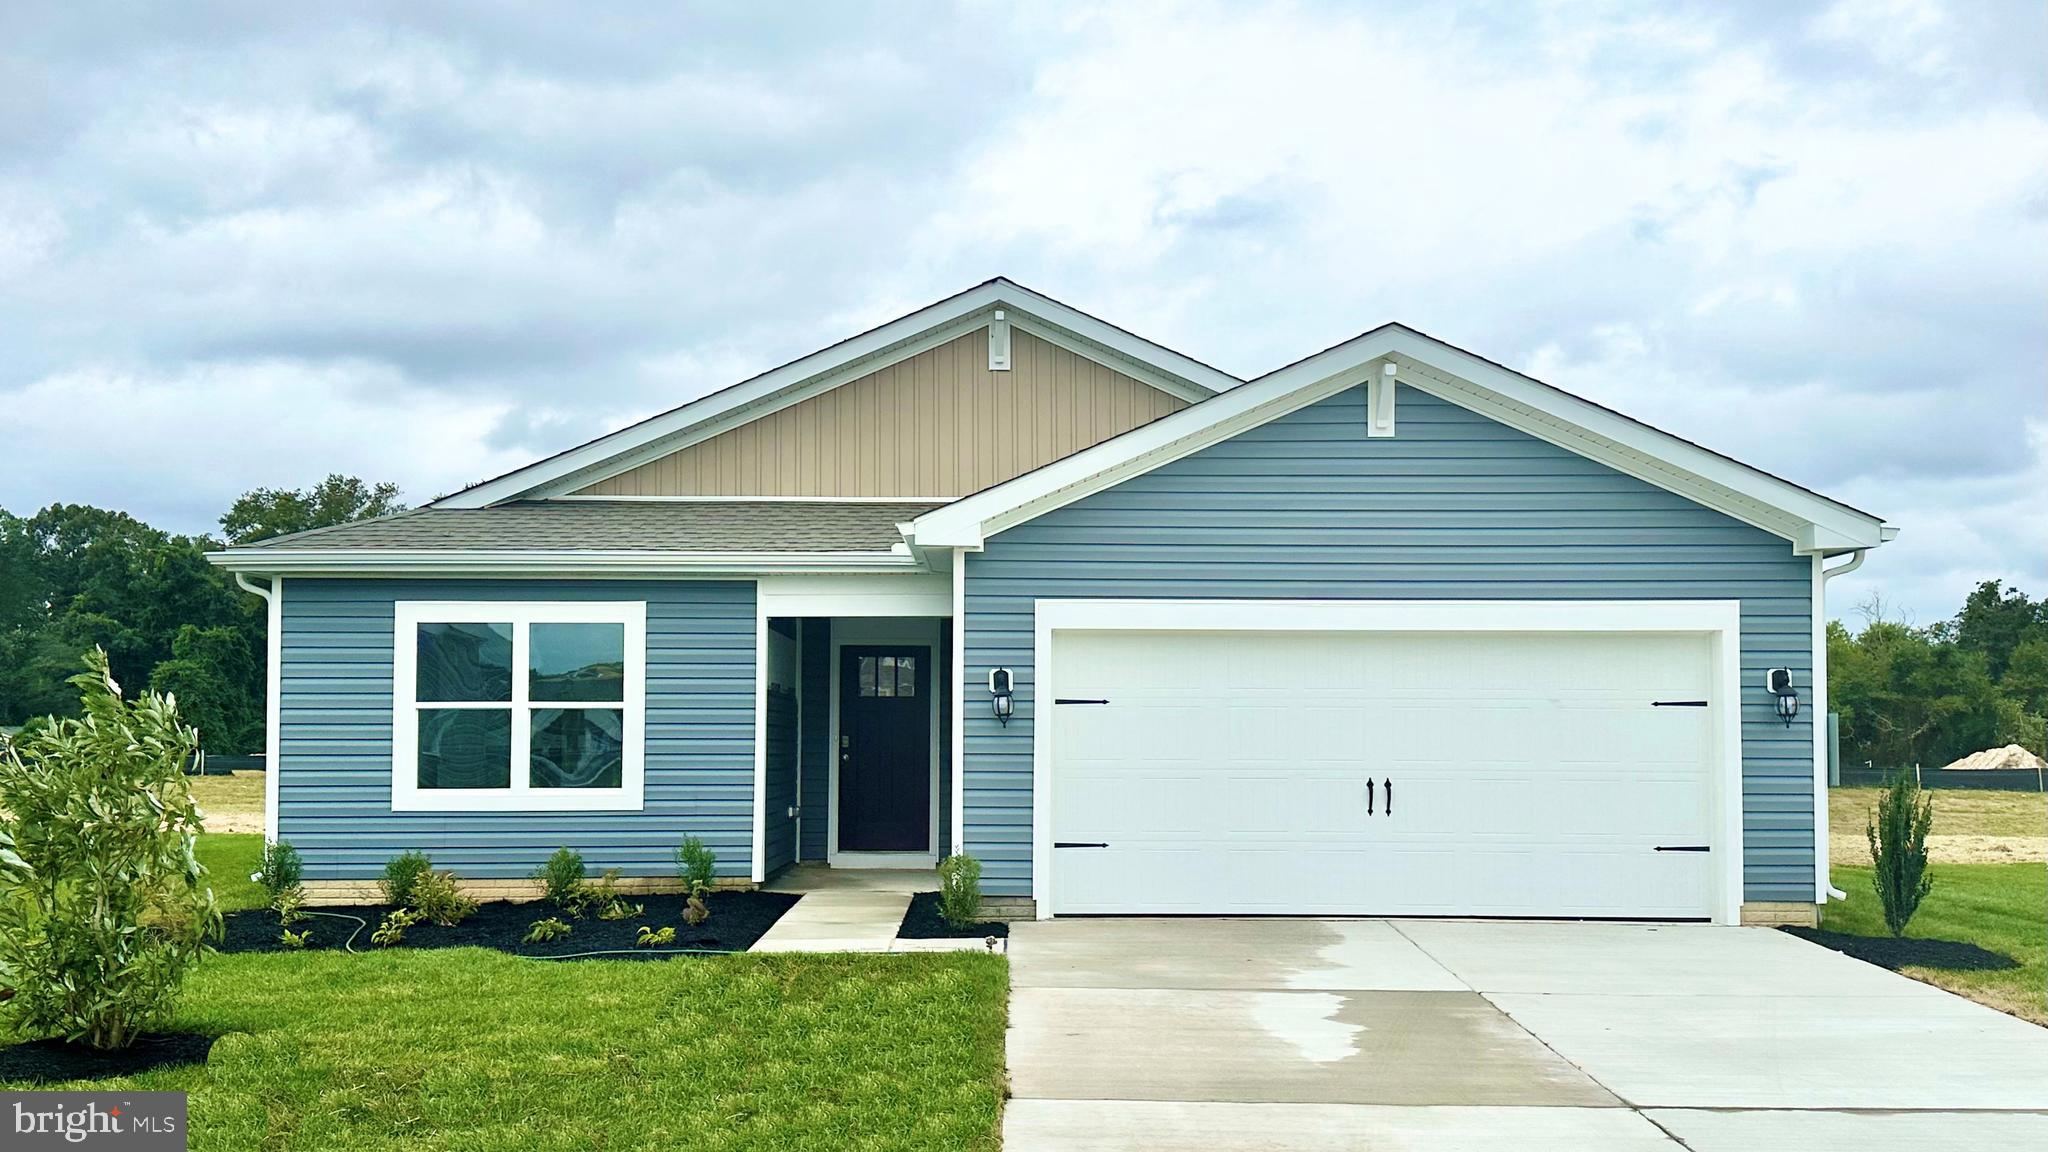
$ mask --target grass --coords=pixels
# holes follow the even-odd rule
[[[737,955],[662,961],[540,961],[476,949],[427,952],[211,955],[188,980],[172,1029],[220,1035],[207,1064],[114,1079],[37,1087],[187,1091],[193,1149],[503,1150],[640,1149],[790,1150],[999,1148],[1008,978],[1005,958],[978,954],[844,955]],[[247,881],[260,853],[261,836],[207,834],[198,845],[224,907],[261,906],[263,890]]]
[[[205,833],[198,838],[197,854],[202,865],[206,867],[217,899],[222,909],[227,911],[263,907],[268,899],[266,890],[248,878],[260,869],[263,838],[260,834],[225,834]]]
[[[1929,845],[1931,857],[1938,863],[1959,864],[2012,863],[2048,859],[2048,795],[2036,792],[1963,789],[1934,790],[1935,822]],[[1880,790],[1875,788],[1835,788],[1830,795],[1830,860],[1837,865],[1867,866],[1870,862],[1865,827]]]
[[[2048,1026],[2048,866],[2029,864],[1932,864],[1934,886],[1908,927],[1908,936],[1968,941],[2020,960],[2021,968],[1993,973],[1906,968],[1909,975],[2034,1022]],[[1835,885],[1849,894],[1849,901],[1826,905],[1822,927],[1835,931],[1877,936],[1887,934],[1869,868],[1837,866],[1831,870]]]
[[[207,1064],[67,1087],[188,1091],[194,1149],[763,1149],[995,1149],[998,1145],[1007,972],[1004,958],[975,954],[857,956],[741,955],[652,962],[612,961],[546,962],[468,949],[439,953],[213,955],[190,980],[175,1027],[222,1034]]]
[[[187,777],[190,791],[206,816],[209,829],[218,832],[258,832],[262,831],[265,806],[265,774],[261,772],[239,772],[227,775]]]

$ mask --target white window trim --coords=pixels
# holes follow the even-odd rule
[[[639,601],[398,601],[394,606],[392,809],[396,811],[641,811],[644,803],[646,604]],[[624,740],[621,788],[529,790],[525,785],[530,714],[527,679],[528,625],[536,623],[620,623],[625,632]],[[477,704],[417,701],[417,627],[424,623],[511,623],[513,627],[513,698],[509,703]],[[420,789],[417,784],[418,710],[422,708],[510,708],[512,713],[512,787],[505,789]],[[560,702],[560,707],[607,707],[603,702]]]
[[[1714,727],[1716,888],[1712,918],[1720,924],[1739,924],[1743,893],[1743,873],[1740,603],[1732,600],[1662,601],[1415,601],[1037,599],[1034,604],[1034,655],[1030,712],[1033,747],[1032,834],[1032,886],[1038,919],[1052,919],[1054,725],[1036,707],[1055,698],[1053,647],[1057,633],[1081,631],[1302,631],[1325,632],[1675,632],[1704,634],[1710,639],[1714,689],[1710,695]]]

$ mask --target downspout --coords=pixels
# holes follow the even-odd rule
[[[1820,568],[1822,592],[1822,602],[1814,606],[1814,612],[1824,618],[1825,590],[1827,581],[1855,570],[1861,566],[1866,557],[1868,549],[1855,549],[1849,562],[1833,569],[1825,568],[1824,559]],[[1826,896],[1831,900],[1846,901],[1847,893],[1833,886],[1828,863],[1824,854],[1820,871]],[[1826,810],[1825,806],[1816,815],[1816,824],[1825,828]],[[1815,719],[1822,724],[1826,724],[1826,716],[1824,712]],[[1822,626],[1822,644],[1825,645],[1825,622]],[[1824,794],[1819,799],[1826,800]]]
[[[265,742],[265,843],[275,844],[279,838],[281,783],[280,747],[281,743],[282,576],[272,575],[269,587],[260,586],[250,581],[243,572],[237,571],[233,574],[237,586],[265,601],[267,608]]]

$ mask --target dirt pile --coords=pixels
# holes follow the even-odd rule
[[[2044,766],[2041,758],[2018,744],[2010,744],[2003,747],[1984,750],[1961,758],[1945,766],[1944,770],[2009,770],[2040,771]]]

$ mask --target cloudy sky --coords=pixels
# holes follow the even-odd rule
[[[59,499],[120,507],[163,527],[200,532],[245,488],[307,485],[332,470],[396,481],[419,502],[690,398],[999,273],[1245,377],[1394,318],[1882,515],[1905,534],[1832,590],[1837,613],[1874,589],[1921,623],[1947,616],[1975,580],[1997,576],[2048,593],[2048,21],[2040,2],[1836,4],[1275,6],[806,5],[762,19],[726,11],[415,5],[67,5],[0,15],[0,506],[22,513]]]

